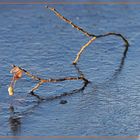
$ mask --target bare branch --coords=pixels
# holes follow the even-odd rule
[[[125,43],[125,46],[128,47],[129,46],[129,42],[128,41],[122,34],[111,32],[101,35],[97,35],[96,38],[100,38],[108,36],[113,36],[111,35],[116,36],[117,36],[121,38]]]
[[[100,38],[113,35],[114,36],[120,37],[124,42],[126,47],[128,48],[129,44],[128,40],[121,34],[120,33],[110,32],[105,34],[99,35],[97,35],[91,34],[86,31],[72,22],[73,21],[69,20],[63,16],[54,8],[46,6],[46,8],[47,8],[53,12],[55,13],[55,15],[61,19],[69,24],[73,27],[80,31],[88,37],[95,37],[95,39],[92,38],[94,41],[97,37],[97,39]],[[76,58],[74,62],[72,63],[75,64],[76,64],[80,56],[84,49],[85,48],[88,46],[88,43],[84,45],[81,49],[79,53],[78,53]],[[89,44],[91,44],[90,42]]]
[[[41,85],[44,83],[41,81],[38,83],[37,84],[31,91],[31,93],[38,89],[40,86]]]
[[[31,73],[20,67],[13,65],[14,69],[15,67],[19,69],[23,72],[29,77],[35,80],[39,81],[35,87],[30,91],[33,92],[39,88],[43,83],[52,83],[64,81],[69,80],[82,80],[86,83],[88,83],[88,80],[85,78],[81,76],[82,77],[67,77],[55,79],[44,79],[31,74]]]
[[[26,75],[34,80],[40,81],[36,84],[36,86],[31,90],[31,94],[32,93],[36,90],[44,83],[53,82],[51,83],[59,82],[67,80],[83,80],[86,86],[89,82],[84,76],[85,75],[81,75],[78,77],[67,77],[56,79],[44,79],[37,76],[33,75],[29,72],[24,69],[23,69],[20,67],[13,65],[13,70],[12,68],[11,72],[13,75],[13,77],[10,85],[8,89],[9,93],[9,95],[13,96],[12,95],[14,94],[14,90],[13,88],[16,81],[22,77],[22,75],[23,71]],[[111,32],[101,35],[97,35],[91,34],[86,31],[80,27],[75,24],[74,23],[63,16],[57,11],[54,8],[46,6],[46,8],[47,8],[55,13],[55,15],[72,26],[73,27],[80,31],[81,32],[88,37],[92,37],[85,45],[81,47],[80,51],[78,52],[76,57],[74,61],[73,60],[73,64],[76,64],[78,61],[82,53],[85,49],[87,47],[96,39],[104,37],[113,35],[121,38],[125,43],[126,49],[128,50],[129,43],[128,42],[126,38],[121,34],[113,32]]]
[[[69,24],[74,28],[75,28],[80,31],[88,37],[92,36],[96,36],[88,33],[88,32],[76,25],[74,23],[63,16],[54,8],[46,6],[46,8],[47,8],[55,13],[55,15],[59,17],[61,19]]]
[[[85,48],[89,46],[96,38],[97,37],[94,37],[90,40],[83,46],[81,48],[77,55],[77,56],[73,62],[73,64],[76,64],[80,57]]]

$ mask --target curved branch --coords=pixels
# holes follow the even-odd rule
[[[91,34],[86,31],[75,24],[70,20],[69,20],[63,16],[54,8],[46,6],[46,8],[47,8],[53,12],[54,12],[56,16],[57,16],[61,19],[69,24],[73,27],[80,31],[88,37],[94,37],[99,38],[107,36],[114,35],[119,37],[122,38],[122,39],[125,43],[126,46],[129,46],[129,44],[127,40],[123,35],[119,33],[111,32],[101,35],[97,35]]]
[[[126,47],[130,46],[129,45],[129,42],[128,41],[122,34],[113,32],[105,33],[107,34],[97,35],[91,34],[86,31],[72,22],[73,21],[69,20],[63,16],[54,8],[46,6],[46,8],[47,8],[53,12],[55,13],[55,15],[61,19],[69,24],[73,27],[80,31],[85,35],[88,37],[94,37],[92,39],[95,37],[94,41],[97,37],[97,39],[100,38],[113,35],[114,36],[120,37],[124,42]],[[88,43],[86,44],[82,47],[78,53],[76,58],[73,63],[74,64],[76,64],[80,56],[83,51],[88,45]],[[91,44],[90,42],[89,44]]]
[[[111,35],[116,36],[117,36],[121,38],[125,43],[125,46],[128,47],[129,46],[129,42],[128,41],[122,34],[113,32],[111,32],[101,35],[97,35],[96,38],[100,38],[108,36],[113,36]]]
[[[44,79],[31,74],[31,73],[24,69],[20,67],[13,65],[13,68],[17,68],[23,72],[29,77],[35,80],[39,81],[33,89],[32,87],[31,93],[32,93],[36,90],[44,83],[53,83],[60,82],[68,80],[82,80],[86,83],[90,82],[86,79],[86,78],[82,76],[78,77],[67,77],[55,79]]]

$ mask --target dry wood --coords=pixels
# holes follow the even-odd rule
[[[14,90],[13,89],[15,82],[22,77],[22,75],[23,71],[26,75],[34,80],[35,80],[39,81],[34,88],[32,88],[31,92],[29,92],[33,94],[35,90],[36,90],[44,83],[53,82],[51,83],[59,82],[67,80],[83,80],[85,85],[87,85],[89,82],[84,76],[81,72],[79,77],[67,77],[55,79],[44,79],[39,77],[35,75],[32,75],[31,73],[20,67],[13,65],[13,67],[12,72],[13,76],[10,86],[8,90],[9,90],[11,94],[12,93],[11,95],[13,95]],[[69,24],[73,27],[80,31],[81,32],[88,37],[92,38],[83,46],[81,48],[77,54],[77,55],[74,61],[73,60],[73,64],[77,64],[78,61],[81,55],[85,48],[89,46],[93,41],[99,38],[100,38],[113,35],[114,36],[120,37],[125,43],[126,48],[126,52],[127,52],[129,44],[127,40],[122,34],[113,32],[105,33],[107,34],[97,35],[91,34],[86,31],[72,22],[73,21],[69,20],[63,16],[55,9],[51,7],[46,6],[46,8],[47,8],[54,12],[57,17],[58,17]],[[84,86],[85,87],[81,89],[83,89],[86,87]]]
[[[73,62],[73,64],[76,64],[80,57],[85,48],[89,46],[96,38],[97,37],[93,37],[92,39],[87,42],[84,46],[82,46],[75,59]]]
[[[12,66],[14,67],[15,69],[15,67],[19,69],[23,72],[29,77],[35,80],[39,81],[34,88],[32,88],[31,92],[33,92],[39,88],[43,83],[52,83],[64,81],[69,80],[82,80],[86,83],[90,82],[86,79],[86,78],[82,76],[76,77],[67,77],[55,79],[44,79],[31,74],[31,73],[24,69],[20,67],[13,65]]]
[[[80,31],[84,34],[89,37],[91,36],[95,36],[88,33],[88,32],[76,25],[74,23],[63,16],[54,8],[46,6],[46,8],[47,8],[54,12],[56,16],[57,16],[61,19],[68,23],[74,28],[75,28]]]
[[[69,24],[73,27],[80,31],[85,35],[88,37],[94,37],[90,40],[94,40],[90,42],[90,41],[83,46],[77,54],[77,56],[73,63],[74,64],[76,64],[79,59],[81,54],[88,45],[89,47],[88,43],[90,44],[96,39],[108,36],[116,36],[121,38],[124,42],[126,47],[128,48],[129,44],[128,40],[121,34],[119,33],[111,32],[100,35],[91,34],[86,31],[72,22],[73,21],[69,20],[63,16],[54,8],[47,6],[45,7],[47,8],[53,12],[55,13],[55,15],[61,19]]]

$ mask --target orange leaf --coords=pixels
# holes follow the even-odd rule
[[[11,69],[10,73],[13,73],[11,74],[18,72],[20,70],[19,67],[15,67],[17,66],[13,67],[13,69]]]
[[[22,77],[22,73],[23,73],[21,69],[20,68],[15,66],[15,67],[9,72],[13,74],[13,79],[14,81],[17,80]]]
[[[16,80],[17,80],[22,77],[22,70],[18,70],[20,71],[17,71],[14,75],[13,79]]]

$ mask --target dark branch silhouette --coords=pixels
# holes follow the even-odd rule
[[[83,52],[85,48],[89,46],[93,41],[99,38],[105,37],[108,36],[115,36],[119,37],[124,41],[126,49],[127,47],[128,49],[129,44],[128,40],[121,34],[119,33],[111,32],[100,35],[91,34],[86,31],[80,27],[75,24],[70,20],[61,15],[56,9],[48,6],[45,7],[47,8],[53,12],[55,13],[55,15],[61,19],[69,24],[74,28],[75,28],[81,32],[88,37],[92,37],[92,39],[87,43],[85,45],[81,47],[80,51],[78,52],[76,57],[74,61],[73,60],[73,64],[77,64],[78,61],[82,52]]]
[[[16,71],[13,75],[12,81],[14,78],[15,81],[15,76],[17,76],[16,72],[19,73],[19,71],[25,73],[27,76],[34,80],[35,80],[39,81],[34,88],[31,89],[33,90],[29,91],[33,94],[35,90],[36,90],[44,83],[53,83],[60,82],[68,80],[81,80],[85,82],[86,83],[90,82],[86,79],[86,78],[82,76],[76,77],[67,77],[55,79],[44,79],[37,76],[31,74],[31,73],[24,69],[20,67],[13,65],[12,64],[13,68],[11,71],[14,69],[14,70],[17,69],[18,71]],[[10,84],[10,85],[9,89],[11,87],[12,88],[12,92],[14,92],[13,87],[14,86]],[[10,82],[12,83],[14,82]],[[13,95],[12,93],[11,95]]]
[[[115,72],[112,77],[114,79],[119,75],[123,68],[127,54],[128,50],[128,48],[125,48],[125,49],[121,58],[121,59],[118,69],[115,70]]]
[[[14,107],[12,106],[11,105],[9,109],[10,115],[9,120],[9,124],[11,131],[13,134],[15,136],[19,134],[21,130],[21,119],[20,115],[17,115],[14,110]]]
[[[79,77],[66,77],[55,79],[44,79],[32,74],[26,70],[20,67],[13,65],[13,70],[12,68],[11,72],[13,75],[13,79],[12,77],[11,83],[8,89],[10,95],[12,96],[14,93],[14,88],[13,88],[16,81],[20,78],[21,78],[23,73],[24,73],[29,77],[34,80],[36,80],[39,82],[34,86],[35,87],[31,89],[30,94],[35,96],[39,99],[42,99],[39,96],[34,94],[34,90],[35,92],[42,84],[47,83],[54,83],[69,80],[81,80],[85,83],[83,84],[86,85],[90,82],[81,74]],[[63,20],[81,32],[88,37],[91,37],[89,41],[83,46],[82,46],[75,59],[73,62],[73,64],[77,64],[78,61],[81,55],[85,48],[89,46],[92,42],[99,38],[100,38],[113,35],[121,38],[125,43],[125,48],[123,60],[121,65],[122,65],[123,65],[124,61],[128,48],[129,44],[127,40],[123,35],[119,33],[111,32],[105,34],[99,35],[91,34],[86,31],[80,27],[76,25],[70,20],[69,20],[63,16],[55,9],[51,7],[46,6],[46,8],[47,8],[54,12],[56,16]],[[120,67],[121,70],[121,66]]]

